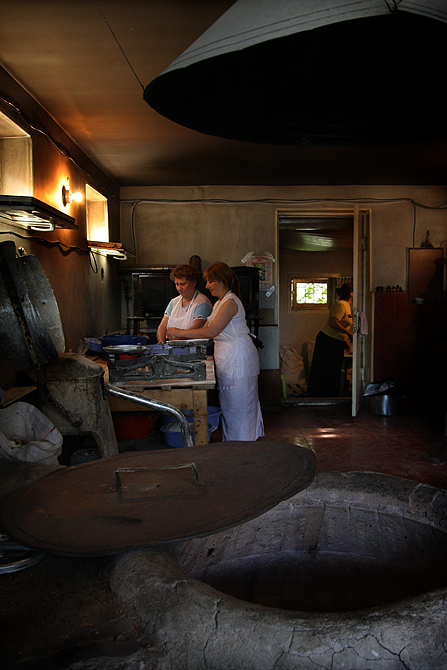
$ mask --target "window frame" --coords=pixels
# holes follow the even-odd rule
[[[305,310],[315,310],[320,311],[329,309],[329,302],[330,298],[329,293],[329,276],[320,277],[322,276],[303,276],[294,274],[289,276],[289,280],[288,284],[289,290],[288,303],[290,312],[295,312]],[[325,283],[327,286],[327,303],[296,303],[294,299],[295,293],[293,289],[296,283]]]

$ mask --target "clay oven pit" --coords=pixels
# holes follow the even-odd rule
[[[132,551],[118,558],[111,587],[137,611],[161,652],[156,670],[339,670],[436,670],[447,667],[447,491],[371,473],[317,473],[314,482],[306,489],[260,516],[229,530],[183,542]]]

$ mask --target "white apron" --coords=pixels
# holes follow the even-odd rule
[[[186,307],[182,307],[182,296],[178,296],[171,301],[172,305],[172,309],[170,314],[168,314],[168,323],[167,328],[177,328],[185,330],[189,329],[192,325],[194,320],[194,313],[197,306],[203,303],[206,303],[210,305],[209,299],[203,294],[196,290],[192,300]],[[205,324],[206,320],[204,317],[203,324]]]
[[[249,334],[249,330],[245,318],[245,311],[239,298],[233,292],[228,292],[223,299],[215,304],[212,314],[208,318],[209,324],[213,321],[222,305],[228,300],[233,299],[238,307],[238,312],[222,332],[214,338],[214,355],[219,393],[220,404],[222,411],[223,441],[254,441],[259,437],[264,435],[263,420],[258,395],[258,377],[260,369],[258,352]]]

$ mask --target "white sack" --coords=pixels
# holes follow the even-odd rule
[[[298,353],[296,349],[291,348],[281,345],[279,350],[281,361],[281,374],[285,375],[286,384],[291,385],[306,386],[306,381],[303,358]]]
[[[63,439],[61,434],[43,413],[32,405],[22,402],[17,402],[0,411],[0,458],[32,462],[51,465],[58,465],[58,456],[61,455]]]

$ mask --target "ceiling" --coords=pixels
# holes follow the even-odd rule
[[[233,4],[231,0],[82,0],[1,0],[0,62],[39,102],[87,154],[121,186],[156,185],[220,185],[371,184],[445,184],[447,180],[447,140],[433,141],[395,147],[341,147],[272,146],[217,138],[180,126],[157,113],[143,100],[143,90]],[[364,81],[340,82],[355,104],[366,104],[371,92]],[[290,89],[274,92],[282,101],[294,101],[297,87],[294,81]],[[425,91],[428,105],[439,104],[436,91]]]

